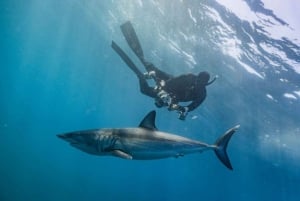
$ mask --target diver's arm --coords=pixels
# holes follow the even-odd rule
[[[139,78],[139,82],[141,94],[142,92],[143,94],[153,98],[156,98],[157,97],[157,93],[154,87],[150,87],[147,82],[146,79],[142,78]]]
[[[192,100],[192,104],[191,102],[190,104],[186,106],[188,108],[188,112],[192,111],[198,107],[204,100],[204,98],[199,98],[197,99],[193,101]]]
[[[189,105],[185,106],[188,107],[188,112],[192,111],[198,107],[205,99],[207,94],[205,86],[202,90],[198,89],[199,91],[198,97],[197,95],[196,97]]]
[[[203,102],[204,98],[199,98],[195,100],[190,104],[186,106],[182,106],[178,104],[172,104],[171,107],[169,105],[169,110],[175,110],[179,113],[179,117],[177,117],[181,120],[185,120],[186,117],[188,113],[189,112],[195,109],[196,108]]]

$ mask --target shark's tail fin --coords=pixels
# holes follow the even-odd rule
[[[231,170],[233,169],[228,156],[227,153],[227,147],[228,143],[232,136],[235,132],[240,126],[238,125],[228,130],[224,135],[217,139],[217,140],[215,143],[215,148],[214,150],[216,154],[219,159],[227,168]]]

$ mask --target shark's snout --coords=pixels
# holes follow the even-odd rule
[[[62,139],[66,139],[68,137],[64,134],[57,134],[57,138],[58,137]]]
[[[91,135],[90,136],[88,132],[83,132],[79,131],[81,132],[74,132],[58,134],[57,133],[57,137],[66,141],[72,144],[85,144],[89,142],[91,137],[92,136],[93,138],[93,135]]]
[[[63,134],[57,134],[57,137],[71,143],[73,143],[79,140],[75,137],[77,136],[72,133],[65,133]]]
[[[86,131],[79,131],[66,133],[58,134],[56,136],[61,139],[67,142],[72,146],[74,147],[90,154],[99,154],[96,146],[97,144],[95,140],[95,136],[96,132],[92,130],[93,131],[90,130]]]

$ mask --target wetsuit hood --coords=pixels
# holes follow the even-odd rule
[[[208,72],[204,71],[205,72],[200,72],[197,77],[197,81],[199,85],[207,85],[210,79],[210,76]]]

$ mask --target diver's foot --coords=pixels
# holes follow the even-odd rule
[[[151,71],[144,73],[145,80],[146,79],[153,79],[154,78],[156,74],[155,71]]]

